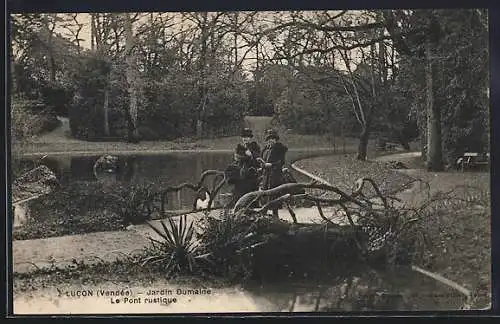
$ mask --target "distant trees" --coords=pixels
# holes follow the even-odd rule
[[[392,34],[407,34],[406,39],[398,38],[397,46],[402,56],[400,63],[400,76],[398,84],[407,97],[412,108],[411,113],[416,117],[421,133],[423,155],[430,170],[442,170],[444,164],[453,164],[457,156],[467,150],[480,151],[489,149],[489,114],[488,91],[489,87],[488,72],[488,46],[487,15],[484,10],[462,9],[458,10],[439,10],[391,11],[385,12],[386,19],[390,22]]]
[[[275,116],[278,122],[300,133],[357,133],[359,138],[358,159],[365,160],[368,140],[375,135],[396,139],[408,148],[408,141],[419,135],[429,170],[440,170],[465,150],[488,150],[488,81],[487,13],[483,10],[441,10],[290,11],[271,14],[264,12],[218,12],[118,14],[110,13],[91,13],[86,22],[75,14],[36,14],[12,16],[11,30],[13,45],[12,74],[13,92],[16,97],[40,101],[59,114],[69,111],[72,134],[80,138],[126,138],[130,140],[173,138],[181,136],[220,136],[233,134],[241,125],[244,114]],[[82,31],[86,25],[90,32],[90,50],[79,46],[85,41]]]
[[[406,142],[418,132],[413,128],[418,125],[425,159],[430,170],[442,170],[445,163],[453,163],[455,157],[465,150],[484,150],[488,145],[488,86],[487,15],[484,10],[453,10],[368,10],[361,12],[291,12],[285,17],[277,15],[272,24],[265,32],[272,35],[277,54],[271,59],[278,62],[286,61],[288,65],[297,68],[306,65],[313,65],[324,69],[327,65],[336,70],[351,104],[351,110],[360,126],[360,144],[358,150],[358,159],[366,159],[366,145],[372,129],[384,130],[408,146]],[[305,111],[318,104],[317,98],[320,94],[309,94],[309,99],[295,106],[294,110]],[[339,56],[344,66],[338,66]],[[352,66],[358,66],[355,74]],[[289,87],[290,94],[295,92]],[[342,109],[350,109],[344,105]]]

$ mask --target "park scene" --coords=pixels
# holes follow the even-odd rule
[[[10,14],[10,214],[6,219],[11,250],[13,314],[74,314],[303,312],[432,311],[485,310],[491,308],[491,230],[488,11],[481,9],[356,10]]]

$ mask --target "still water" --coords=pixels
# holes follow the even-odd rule
[[[119,183],[123,185],[153,182],[162,186],[175,186],[187,182],[194,184],[198,182],[203,171],[211,169],[224,170],[232,160],[232,152],[200,152],[198,153],[176,153],[148,155],[112,155],[116,158],[112,163],[116,168],[108,170],[98,162],[96,167],[96,162],[104,155],[94,156],[48,156],[39,162],[49,167],[56,175],[62,188],[71,187],[72,183],[80,182],[95,183],[100,182],[104,184],[115,184]],[[173,210],[191,209],[196,194],[191,189],[184,189],[176,193],[171,193],[168,199],[167,210]],[[294,160],[319,155],[306,151],[291,151],[288,155],[288,167]],[[296,179],[307,181],[306,177],[293,171]],[[220,193],[230,192],[231,188],[225,184]],[[30,159],[24,162],[36,161],[36,159]],[[208,181],[208,185],[214,185]]]
[[[402,269],[395,271],[375,271],[366,268],[356,272],[350,271],[333,278],[325,278],[320,281],[305,280],[279,284],[269,283],[264,285],[213,289],[213,294],[209,296],[200,295],[178,296],[175,303],[164,304],[160,303],[146,304],[143,296],[150,289],[170,288],[175,292],[177,288],[184,289],[191,288],[186,286],[176,287],[170,282],[156,283],[154,287],[136,286],[131,288],[134,293],[134,298],[143,298],[132,305],[124,303],[110,305],[108,300],[91,297],[81,298],[59,298],[54,291],[46,290],[34,292],[35,296],[28,297],[23,294],[14,296],[14,312],[19,313],[52,313],[56,314],[69,313],[129,313],[236,312],[331,312],[382,310],[449,310],[461,308],[465,298],[458,292],[436,281],[409,269]],[[118,155],[117,163],[120,167],[115,170],[95,170],[94,165],[101,156],[61,156],[44,158],[43,163],[54,171],[63,188],[77,182],[104,182],[130,184],[152,181],[172,186],[187,182],[196,183],[201,173],[208,169],[224,170],[232,158],[231,152],[213,153],[173,153],[158,155]],[[191,207],[194,195],[190,190],[180,192],[170,199],[168,208],[175,210]],[[317,153],[295,151],[288,154],[288,165],[295,160],[318,155]],[[67,288],[75,290],[90,290],[95,291],[95,287],[82,287]],[[309,181],[305,176],[294,173],[298,181]],[[106,287],[106,289],[123,289],[123,287]],[[224,187],[223,192],[231,189]]]
[[[330,312],[342,313],[374,311],[434,311],[457,310],[466,302],[463,295],[440,283],[407,268],[380,271],[365,268],[351,273],[314,281],[305,279],[300,282],[289,282],[281,284],[270,283],[260,286],[251,285],[221,288],[212,286],[206,280],[198,285],[190,284],[181,285],[170,281],[158,280],[149,284],[114,283],[103,283],[97,286],[75,285],[67,285],[57,290],[53,287],[27,293],[14,294],[14,313],[19,314],[51,314],[157,313],[214,313],[237,312]],[[122,290],[129,291],[127,297],[112,298],[99,295],[99,291],[109,292]]]

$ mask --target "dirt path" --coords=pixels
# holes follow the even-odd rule
[[[454,190],[459,194],[468,194],[472,193],[478,188],[484,187],[488,188],[490,183],[490,177],[489,173],[483,172],[469,172],[465,173],[458,171],[436,172],[429,172],[423,169],[399,169],[396,171],[400,173],[421,181],[414,182],[413,186],[401,192],[398,196],[406,202],[418,203],[439,192],[447,192]],[[405,153],[383,156],[376,158],[376,161],[384,162],[396,160],[405,163],[407,160],[409,165],[413,164],[411,160],[420,157],[420,152]]]
[[[12,260],[14,273],[25,273],[33,271],[37,269],[48,268],[55,266],[62,268],[73,264],[73,260],[87,264],[91,264],[101,261],[107,261],[111,262],[140,250],[148,244],[148,239],[144,236],[133,231],[118,231],[116,232],[97,232],[80,235],[74,235],[31,240],[16,240],[12,242]]]
[[[42,134],[32,139],[32,143],[78,143],[85,142],[80,140],[72,138],[70,135],[70,128],[69,119],[66,117],[62,117],[58,116],[57,118],[61,123],[61,125],[52,131],[47,133]]]
[[[119,258],[121,259],[140,251],[149,244],[149,237],[159,239],[158,234],[147,224],[129,226],[127,230],[121,231],[98,232],[30,240],[13,240],[12,245],[12,251],[13,271],[19,273],[27,273],[39,268],[48,268],[52,266],[63,267],[71,265],[74,260],[91,264],[101,261],[111,262]],[[298,208],[294,210],[299,223],[317,223],[321,220],[315,208]],[[332,221],[341,225],[346,225],[347,221],[339,216],[330,216],[332,213],[329,208],[324,208],[324,212]],[[279,211],[280,219],[288,221],[293,221],[289,213],[285,208]],[[195,225],[202,216],[201,212],[188,215],[188,222],[193,221]],[[161,229],[160,219],[151,222],[156,228]]]

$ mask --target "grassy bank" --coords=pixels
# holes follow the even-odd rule
[[[452,172],[430,173],[420,170],[410,172],[410,176],[387,168],[384,162],[359,162],[351,155],[337,155],[320,157],[297,162],[298,166],[314,174],[343,189],[349,190],[356,179],[360,177],[371,177],[380,185],[382,190],[386,192],[391,192],[395,191],[414,179],[421,179],[429,184],[433,195],[453,191],[445,197],[453,198],[435,202],[433,212],[426,226],[429,237],[424,254],[425,263],[420,266],[438,273],[464,286],[476,295],[475,304],[484,307],[488,306],[489,295],[491,291],[491,243],[490,174],[486,172]],[[406,158],[401,160],[409,167],[422,166],[418,158]]]
[[[370,161],[358,161],[355,154],[340,154],[338,155],[329,155],[310,159],[300,160],[294,164],[300,168],[309,172],[314,175],[323,179],[342,190],[349,192],[352,190],[355,181],[360,178],[365,177],[373,179],[377,184],[382,192],[386,194],[392,194],[397,192],[415,180],[414,178],[388,168],[382,163]]]
[[[181,150],[232,150],[241,139],[237,136],[198,139],[186,137],[174,140],[144,141],[134,144],[120,140],[99,142],[74,139],[69,136],[69,125],[65,125],[51,132],[27,139],[23,144],[12,149],[19,154],[30,155],[59,154],[59,153],[84,154],[111,152],[132,152],[136,154]],[[304,149],[327,148],[340,151],[349,147],[355,147],[358,142],[357,138],[336,138],[326,135],[304,135],[296,134],[281,127],[273,125],[271,117],[246,116],[245,120],[246,126],[254,130],[254,139],[263,144],[264,131],[270,127],[276,127],[284,143],[291,149]]]
[[[242,140],[236,136],[228,137],[209,139],[193,139],[187,138],[171,141],[143,141],[136,144],[123,142],[89,142],[70,139],[63,139],[53,142],[45,142],[41,140],[32,140],[12,149],[19,155],[32,156],[50,154],[76,154],[80,155],[110,152],[121,152],[138,154],[142,153],[146,154],[166,152],[170,151],[189,150],[203,151],[204,150],[232,150]],[[331,137],[316,135],[307,135],[287,134],[282,136],[282,140],[291,150],[304,149],[308,150],[325,149],[336,150],[340,152],[344,149],[351,150],[357,145],[357,138],[345,138],[340,144],[338,140],[334,143]],[[263,141],[256,138],[262,146]]]

